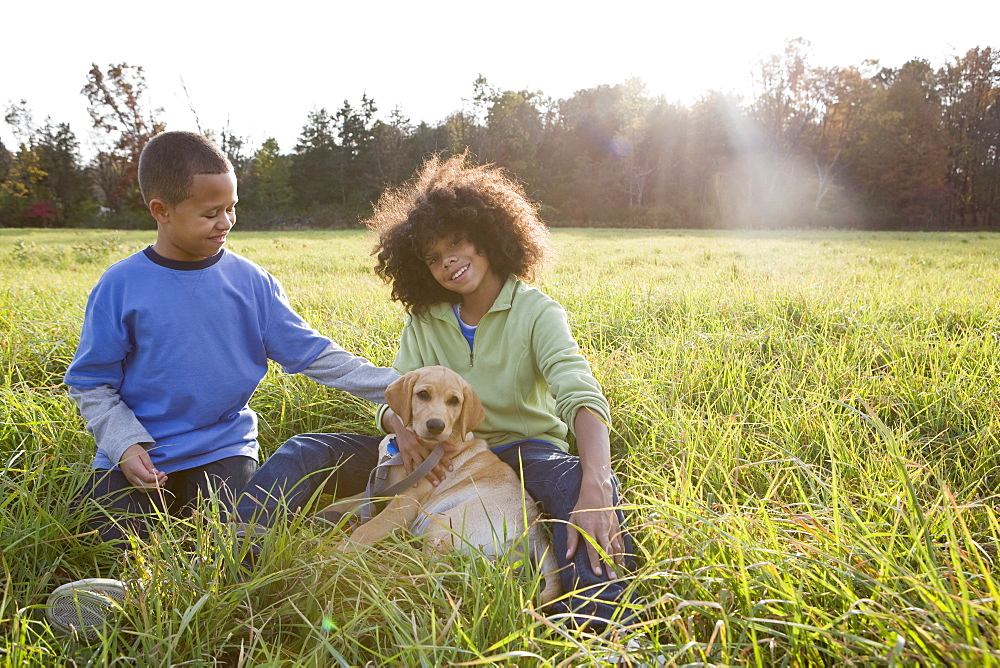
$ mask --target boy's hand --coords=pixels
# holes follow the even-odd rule
[[[404,428],[395,433],[396,443],[403,461],[404,469],[408,475],[424,461],[432,453],[435,443],[421,441],[410,429]],[[446,446],[445,452],[440,461],[425,477],[436,487],[446,478],[446,473],[453,470],[449,453]]]
[[[119,462],[119,468],[131,484],[138,489],[144,491],[150,491],[160,488],[167,481],[167,475],[154,467],[147,451],[141,444],[135,444],[126,449]]]

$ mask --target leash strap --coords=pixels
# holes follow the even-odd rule
[[[398,453],[378,465],[371,473],[365,495],[364,501],[359,510],[361,522],[365,523],[373,517],[376,503],[373,499],[395,496],[414,484],[429,473],[440,461],[444,453],[443,448],[439,442],[427,458],[407,476],[396,484],[386,487],[386,483],[390,467],[402,465],[402,456]]]

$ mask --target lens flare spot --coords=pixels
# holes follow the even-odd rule
[[[629,157],[632,153],[632,144],[627,138],[617,134],[611,141],[609,149],[612,155],[620,159]]]

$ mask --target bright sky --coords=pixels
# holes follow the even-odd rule
[[[783,50],[787,39],[802,37],[812,43],[812,66],[857,65],[870,58],[894,68],[917,56],[938,66],[976,46],[1000,48],[1000,1],[988,0],[928,5],[907,0],[839,0],[830,4],[797,0],[712,0],[676,3],[665,0],[620,0],[602,3],[561,0],[503,0],[491,10],[487,3],[464,0],[416,1],[412,0],[354,1],[281,0],[273,3],[197,0],[142,2],[118,0],[52,0],[48,2],[9,2],[0,12],[0,43],[7,62],[0,70],[0,108],[25,98],[38,124],[46,118],[70,124],[86,155],[90,153],[90,125],[85,97],[80,93],[92,64],[127,63],[144,67],[150,100],[162,108],[169,129],[197,129],[193,107],[204,130],[228,126],[256,149],[269,135],[277,139],[283,152],[291,152],[310,111],[324,107],[332,114],[347,100],[356,107],[364,92],[376,101],[382,119],[397,105],[414,122],[436,123],[471,100],[473,82],[481,73],[495,88],[540,90],[553,98],[567,98],[578,90],[640,77],[650,94],[689,105],[710,90],[748,94],[750,76],[763,58]],[[0,122],[0,138],[9,149],[16,146],[8,125]]]

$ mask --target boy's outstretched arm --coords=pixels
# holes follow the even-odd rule
[[[351,354],[332,341],[310,365],[301,371],[303,375],[321,384],[341,390],[375,403],[385,403],[384,395],[386,387],[401,375],[394,369],[376,366],[365,358]]]
[[[580,462],[583,473],[579,498],[571,516],[578,530],[570,530],[567,535],[567,560],[573,558],[582,540],[586,546],[592,571],[597,575],[602,575],[602,558],[591,544],[581,537],[580,532],[584,532],[595,540],[611,561],[605,564],[610,579],[618,578],[614,567],[624,570],[625,566],[622,530],[614,507],[613,488],[610,459],[610,440],[608,426],[589,408],[583,407],[577,413],[574,425]]]

